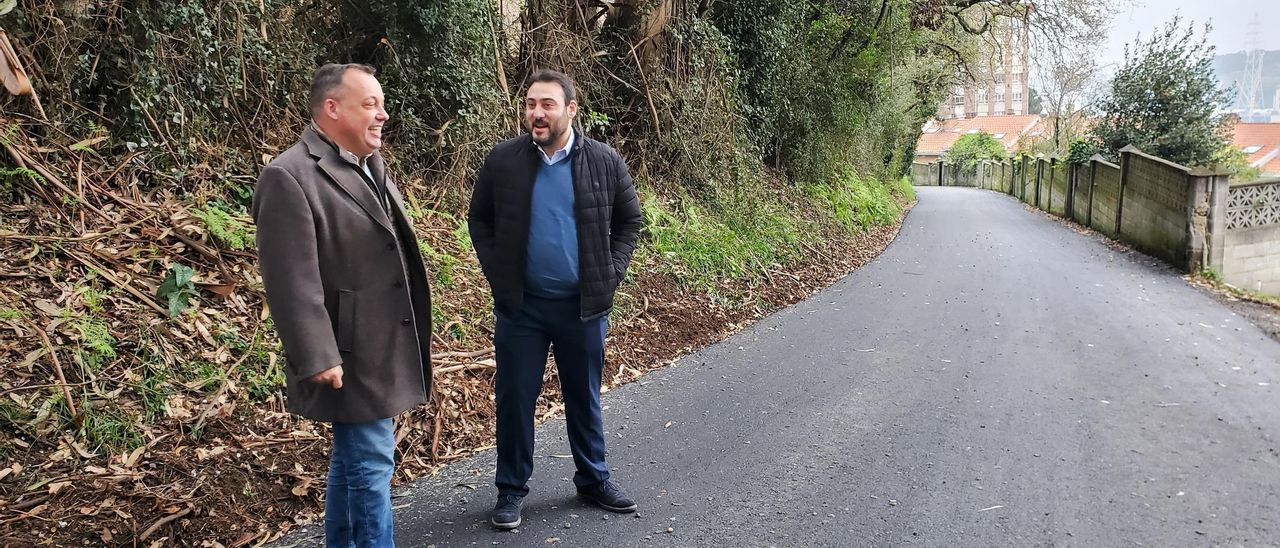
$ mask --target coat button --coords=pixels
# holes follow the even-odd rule
[[[387,249],[390,250],[394,250],[396,247],[394,242],[390,242],[388,243],[387,244]]]
[[[392,284],[396,288],[402,288],[404,285],[403,281],[397,281]]]
[[[407,326],[411,325],[412,321],[408,318],[404,318],[401,323],[403,324],[401,325]]]

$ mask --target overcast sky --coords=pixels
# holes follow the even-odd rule
[[[1257,47],[1267,50],[1280,50],[1280,0],[1130,0],[1131,4],[1115,15],[1105,50],[1100,53],[1099,65],[1122,64],[1125,43],[1132,43],[1140,32],[1146,41],[1155,28],[1162,26],[1175,15],[1202,23],[1209,20],[1214,28],[1209,37],[1209,43],[1216,46],[1218,54],[1234,53],[1255,47],[1250,43],[1250,30],[1256,14],[1258,19]]]

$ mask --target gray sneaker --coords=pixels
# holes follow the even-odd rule
[[[497,529],[508,530],[518,528],[522,521],[521,512],[521,508],[523,497],[516,495],[500,495],[494,508],[491,514],[491,522]]]

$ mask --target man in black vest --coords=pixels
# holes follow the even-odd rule
[[[577,471],[573,480],[580,496],[612,512],[634,512],[637,506],[609,479],[600,402],[605,332],[616,288],[626,273],[642,223],[640,206],[624,161],[612,147],[575,132],[571,125],[578,108],[574,84],[564,73],[542,70],[532,77],[525,99],[525,120],[529,133],[498,144],[488,156],[478,175],[468,215],[471,239],[495,300],[497,439],[497,502],[491,518],[495,528],[512,529],[521,523],[520,509],[533,468],[534,414],[550,347],[554,353],[564,399],[568,434]]]

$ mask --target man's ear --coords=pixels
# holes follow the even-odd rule
[[[338,117],[339,104],[337,100],[332,98],[325,98],[322,110],[324,116],[330,119],[336,120]]]
[[[576,117],[578,110],[578,104],[576,100],[568,102],[567,109],[567,113],[570,118]]]

